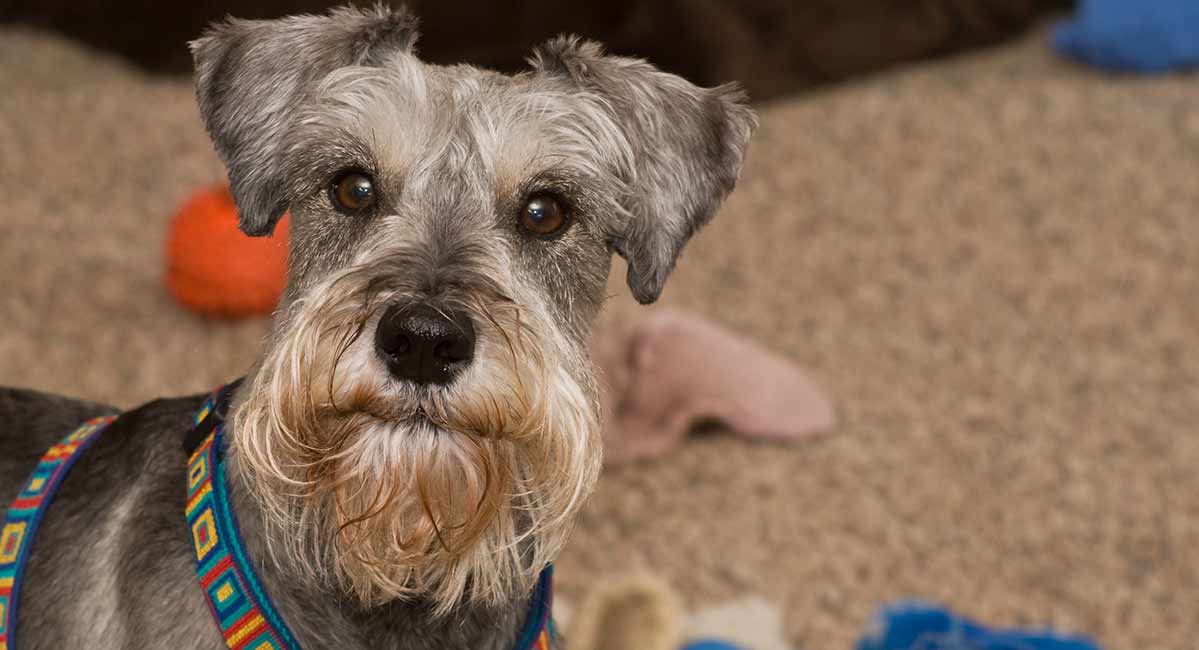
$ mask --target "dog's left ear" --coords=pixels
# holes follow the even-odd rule
[[[391,9],[379,4],[373,9],[341,8],[324,15],[304,15],[272,20],[228,20],[214,26],[191,45],[196,70],[195,81],[201,115],[218,152],[227,167],[232,191],[238,207],[240,226],[248,235],[268,235],[287,209],[286,178],[280,157],[281,139],[312,88],[333,70],[350,65],[377,65],[395,51],[411,51],[417,38],[416,19],[404,9]]]
[[[600,97],[600,103],[622,130],[633,152],[632,169],[625,170],[631,191],[621,204],[632,218],[615,226],[609,237],[614,249],[628,261],[628,284],[635,298],[643,304],[656,301],[685,243],[699,228],[709,222],[739,176],[748,140],[757,125],[757,118],[747,106],[745,94],[733,83],[705,90],[676,75],[665,73],[642,60],[605,55],[599,44],[564,35],[536,49],[529,61],[539,75],[562,79]]]

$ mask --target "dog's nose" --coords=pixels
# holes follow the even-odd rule
[[[436,310],[428,306],[392,305],[383,315],[376,329],[375,338],[376,350],[394,377],[421,385],[434,384],[446,384],[470,364],[474,354],[475,342],[475,331],[469,315],[462,312]]]

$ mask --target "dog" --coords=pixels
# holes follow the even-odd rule
[[[640,60],[608,55],[599,44],[567,35],[535,48],[527,70],[510,76],[466,65],[425,64],[416,56],[417,22],[407,10],[379,7],[257,21],[227,19],[192,43],[199,112],[229,175],[243,232],[268,236],[286,211],[292,218],[287,285],[263,349],[222,412],[224,480],[246,557],[295,640],[302,648],[508,649],[528,623],[530,598],[565,540],[601,468],[597,389],[585,342],[602,304],[614,253],[627,260],[627,286],[641,304],[656,301],[685,244],[734,188],[757,119],[734,84],[705,90]],[[139,648],[214,649],[228,646],[197,578],[197,532],[187,530],[189,453],[181,448],[205,395],[157,400],[121,414],[82,453],[45,515],[25,572],[17,650],[44,648]],[[24,390],[0,390],[0,496],[14,498],[46,449],[86,419],[116,412],[112,407]]]

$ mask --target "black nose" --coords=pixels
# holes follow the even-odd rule
[[[462,312],[436,310],[427,306],[393,305],[383,315],[376,329],[375,340],[376,350],[394,377],[419,384],[447,384],[470,363],[474,355],[475,333],[470,317]]]

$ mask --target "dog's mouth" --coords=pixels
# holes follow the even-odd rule
[[[431,415],[430,410],[422,404],[412,408],[401,408],[397,407],[387,408],[363,408],[359,412],[374,420],[391,425],[427,426],[441,429],[442,424],[436,416]]]
[[[446,417],[434,407],[421,403],[414,406],[388,405],[373,405],[358,410],[359,413],[380,424],[384,425],[393,432],[424,433],[436,435],[462,434],[466,433],[451,425]]]
[[[417,407],[404,418],[399,419],[399,422],[414,428],[426,428],[434,434],[442,433],[448,431],[444,422],[439,419],[432,416],[426,407],[422,405]]]
[[[536,408],[536,400],[521,398],[522,392],[515,389],[474,391],[472,386],[462,384],[465,377],[450,385],[425,385],[388,379],[365,382],[342,381],[342,376],[337,376],[336,380],[323,387],[312,403],[316,417],[334,428],[365,426],[376,435],[399,436],[424,435],[461,436],[479,439],[500,439],[534,428],[543,416]]]

